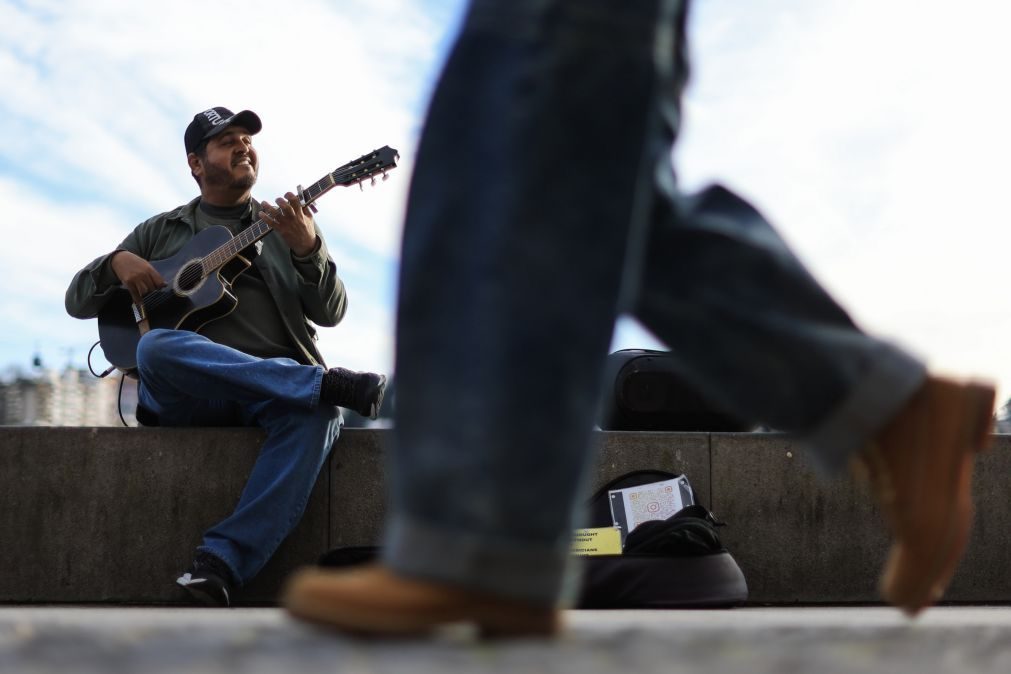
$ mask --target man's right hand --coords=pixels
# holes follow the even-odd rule
[[[111,268],[117,277],[130,293],[135,303],[140,304],[142,298],[147,294],[166,285],[165,281],[156,269],[146,260],[128,251],[121,250],[113,254],[110,263]]]

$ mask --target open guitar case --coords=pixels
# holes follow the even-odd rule
[[[584,575],[577,607],[589,609],[622,608],[662,608],[727,607],[744,603],[748,597],[747,581],[735,560],[722,544],[718,532],[723,523],[700,504],[692,491],[694,504],[684,508],[667,519],[643,522],[626,535],[622,554],[588,556],[584,558]],[[638,470],[619,476],[596,491],[589,501],[589,527],[607,527],[613,524],[608,491],[669,480],[677,476],[666,471]]]
[[[747,585],[743,574],[732,556],[721,544],[717,530],[723,523],[697,502],[666,520],[645,522],[627,534],[623,554],[584,556],[582,585],[576,609],[728,607],[743,603],[748,597]],[[589,527],[608,527],[612,525],[608,491],[673,479],[674,475],[665,471],[639,470],[620,476],[600,488],[589,500]],[[349,567],[375,560],[380,553],[377,546],[342,546],[326,552],[317,563],[323,567]]]

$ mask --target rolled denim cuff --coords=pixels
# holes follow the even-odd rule
[[[874,363],[861,380],[856,383],[842,403],[821,423],[811,431],[800,436],[801,442],[810,448],[816,468],[827,476],[843,472],[853,455],[867,445],[903,407],[922,386],[927,376],[926,367],[921,361],[887,342],[879,342],[880,350],[873,359]]]
[[[470,532],[460,532],[435,527],[401,515],[393,517],[387,522],[382,555],[382,562],[397,574],[541,605],[556,605],[573,583],[564,581],[571,562],[568,544],[561,548],[501,539]]]

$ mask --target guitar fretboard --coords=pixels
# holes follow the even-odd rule
[[[309,206],[329,190],[339,185],[347,186],[360,183],[364,180],[380,172],[384,175],[388,169],[396,167],[396,162],[399,156],[396,151],[388,146],[384,146],[327,174],[307,188],[302,189],[300,196],[303,206]],[[227,242],[204,257],[201,261],[201,272],[205,277],[215,272],[235,257],[238,253],[266,236],[272,231],[272,227],[261,218]]]

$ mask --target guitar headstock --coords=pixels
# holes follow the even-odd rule
[[[369,178],[374,183],[377,174],[381,174],[383,180],[387,179],[387,171],[396,167],[399,159],[399,153],[394,149],[386,146],[375,150],[341,166],[304,190],[299,186],[299,198],[303,205],[307,206],[315,212],[314,202],[325,193],[334,187],[360,184]]]
[[[361,183],[369,178],[374,182],[377,174],[381,174],[385,181],[387,172],[396,166],[399,159],[399,153],[394,149],[388,146],[384,146],[339,167],[331,175],[335,185],[347,186]]]

